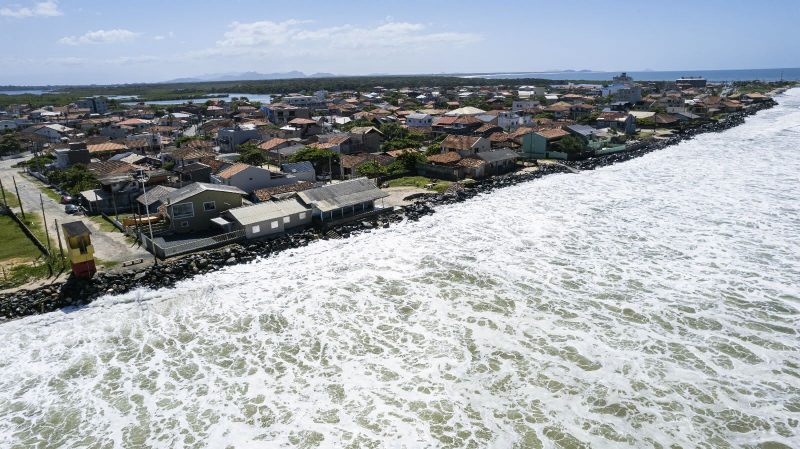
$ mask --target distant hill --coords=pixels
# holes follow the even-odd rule
[[[183,83],[202,82],[225,81],[273,80],[288,79],[317,78],[326,78],[337,76],[331,73],[320,72],[309,75],[299,71],[295,71],[272,73],[265,74],[257,72],[250,71],[249,72],[222,74],[210,74],[193,77],[178,78],[176,79],[165,81],[165,83]]]

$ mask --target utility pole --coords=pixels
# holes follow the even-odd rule
[[[62,262],[64,257],[63,248],[60,232],[60,230],[58,226],[58,220],[54,218],[54,223],[58,238],[58,240],[60,255],[62,260]]]
[[[2,193],[2,197],[4,206],[8,209],[8,205],[4,188],[1,179],[0,181],[0,190]]]
[[[143,196],[145,200],[145,207],[146,211],[150,237],[150,243],[152,251],[154,258],[154,265],[158,265],[158,259],[156,253],[153,237],[152,223],[150,219],[149,204],[147,200],[145,183],[149,178],[142,171],[138,179],[142,182]]]
[[[15,179],[12,175],[12,179],[17,196],[19,204],[21,214],[24,220],[26,219],[24,211],[22,204],[22,200],[19,194],[18,188]]]
[[[40,202],[42,211],[43,219],[43,225],[45,229],[46,236],[47,242],[48,258],[47,263],[48,265],[49,275],[51,278],[53,274],[52,259],[51,243],[49,235],[49,231],[47,227],[47,222],[43,202],[43,197],[40,193]]]
[[[43,203],[43,197],[41,193],[40,195],[40,201],[42,213],[43,222],[45,230],[47,240],[48,248],[48,252],[52,251],[51,250],[51,241],[49,235],[49,231],[47,227],[47,223],[46,218],[45,211]]]

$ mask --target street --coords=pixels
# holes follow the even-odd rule
[[[78,220],[82,220],[92,231],[91,239],[95,250],[95,257],[105,262],[123,262],[135,259],[142,258],[146,260],[152,256],[143,248],[131,243],[122,232],[103,232],[97,224],[85,217],[78,215],[70,215],[64,212],[64,206],[58,203],[43,193],[37,185],[44,185],[21,174],[20,169],[11,167],[24,159],[11,159],[4,161],[0,161],[0,178],[6,191],[15,194],[12,175],[16,181],[20,199],[26,213],[31,212],[41,217],[42,213],[40,193],[42,197],[47,221],[47,225],[54,250],[58,250],[57,236],[54,219],[57,219],[59,224]],[[19,213],[19,208],[14,209]]]

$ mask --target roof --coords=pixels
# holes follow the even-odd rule
[[[396,160],[394,157],[384,154],[358,153],[357,154],[347,155],[341,155],[340,160],[340,165],[344,168],[351,169],[370,161],[373,161],[382,166],[387,166]]]
[[[441,147],[443,148],[459,150],[468,150],[472,148],[482,137],[473,136],[448,135],[441,143]]]
[[[295,198],[294,198],[278,201],[269,201],[250,206],[236,208],[228,210],[228,213],[235,221],[244,226],[277,219],[294,214],[310,211]]]
[[[308,119],[302,118],[295,118],[288,122],[289,124],[294,125],[314,125],[318,124],[316,121]]]
[[[558,138],[563,137],[569,134],[568,132],[560,128],[553,128],[551,129],[544,129],[537,132],[540,136],[544,137],[549,140]]]
[[[585,137],[595,134],[600,131],[588,125],[575,124],[566,126],[567,130]]]
[[[62,223],[62,228],[64,232],[66,238],[87,234],[91,234],[90,229],[81,221],[73,221],[75,222]]]
[[[310,161],[300,161],[302,162],[290,163],[286,163],[281,165],[281,170],[285,173],[294,173],[309,172],[314,173],[315,171],[313,165]]]
[[[476,115],[484,113],[485,111],[481,109],[469,106],[466,106],[449,111],[445,114],[446,116],[469,115]]]
[[[276,137],[263,142],[257,146],[262,150],[269,151],[284,144],[288,144],[288,140]]]
[[[364,127],[355,127],[350,130],[350,133],[355,134],[365,134],[374,131],[382,135],[384,135],[376,127],[370,126],[366,126]]]
[[[233,193],[241,195],[246,195],[246,193],[240,189],[236,187],[218,184],[212,184],[195,182],[169,193],[165,198],[170,203],[174,203],[179,202],[206,191],[213,191]]]
[[[261,170],[265,170],[248,164],[240,163],[235,163],[230,166],[222,170],[215,175],[219,177],[227,179],[232,177],[237,174],[250,168],[257,168]]]
[[[128,147],[126,145],[114,142],[106,142],[98,144],[88,145],[87,144],[87,148],[90,153],[97,153],[106,152],[123,151],[128,150]]]
[[[428,161],[433,163],[442,164],[450,164],[458,162],[462,158],[460,154],[454,151],[450,151],[450,152],[428,156]]]
[[[464,158],[458,161],[456,165],[463,167],[472,168],[479,167],[486,164],[486,162],[480,159],[473,157],[467,157],[469,158]]]
[[[163,204],[165,198],[172,192],[177,189],[167,186],[159,185],[150,189],[145,193],[136,198],[136,201],[143,205],[148,206],[157,202],[162,202]]]
[[[313,205],[322,212],[326,212],[341,208],[372,201],[389,196],[388,194],[378,189],[372,181],[366,178],[358,178],[356,179],[307,190],[298,193],[298,195],[303,202],[307,204]]]
[[[281,194],[300,191],[315,187],[316,183],[305,181],[300,181],[300,182],[273,187],[260,189],[255,190],[253,193],[259,201],[268,201],[273,197]]]
[[[512,159],[516,159],[520,156],[514,151],[506,149],[499,149],[497,150],[489,151],[477,153],[475,156],[480,159],[489,163],[494,162]]]

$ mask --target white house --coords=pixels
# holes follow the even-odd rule
[[[250,193],[258,189],[269,187],[276,185],[272,180],[270,171],[266,169],[242,163],[236,163],[215,174],[210,177],[212,183],[233,186],[238,188],[245,192]]]
[[[497,125],[506,130],[514,130],[521,126],[526,126],[532,124],[532,117],[528,114],[521,114],[511,111],[503,111],[498,114],[498,120]]]
[[[233,224],[233,228],[244,230],[246,237],[250,239],[279,234],[291,229],[306,226],[312,222],[312,208],[303,205],[295,197],[281,201],[267,201],[256,205],[230,209],[224,215],[225,219]]]
[[[532,109],[538,106],[540,102],[533,100],[515,100],[512,104],[512,112],[518,112],[523,110]]]
[[[433,118],[430,114],[420,113],[413,113],[406,116],[406,124],[409,128],[420,127],[432,127]]]

